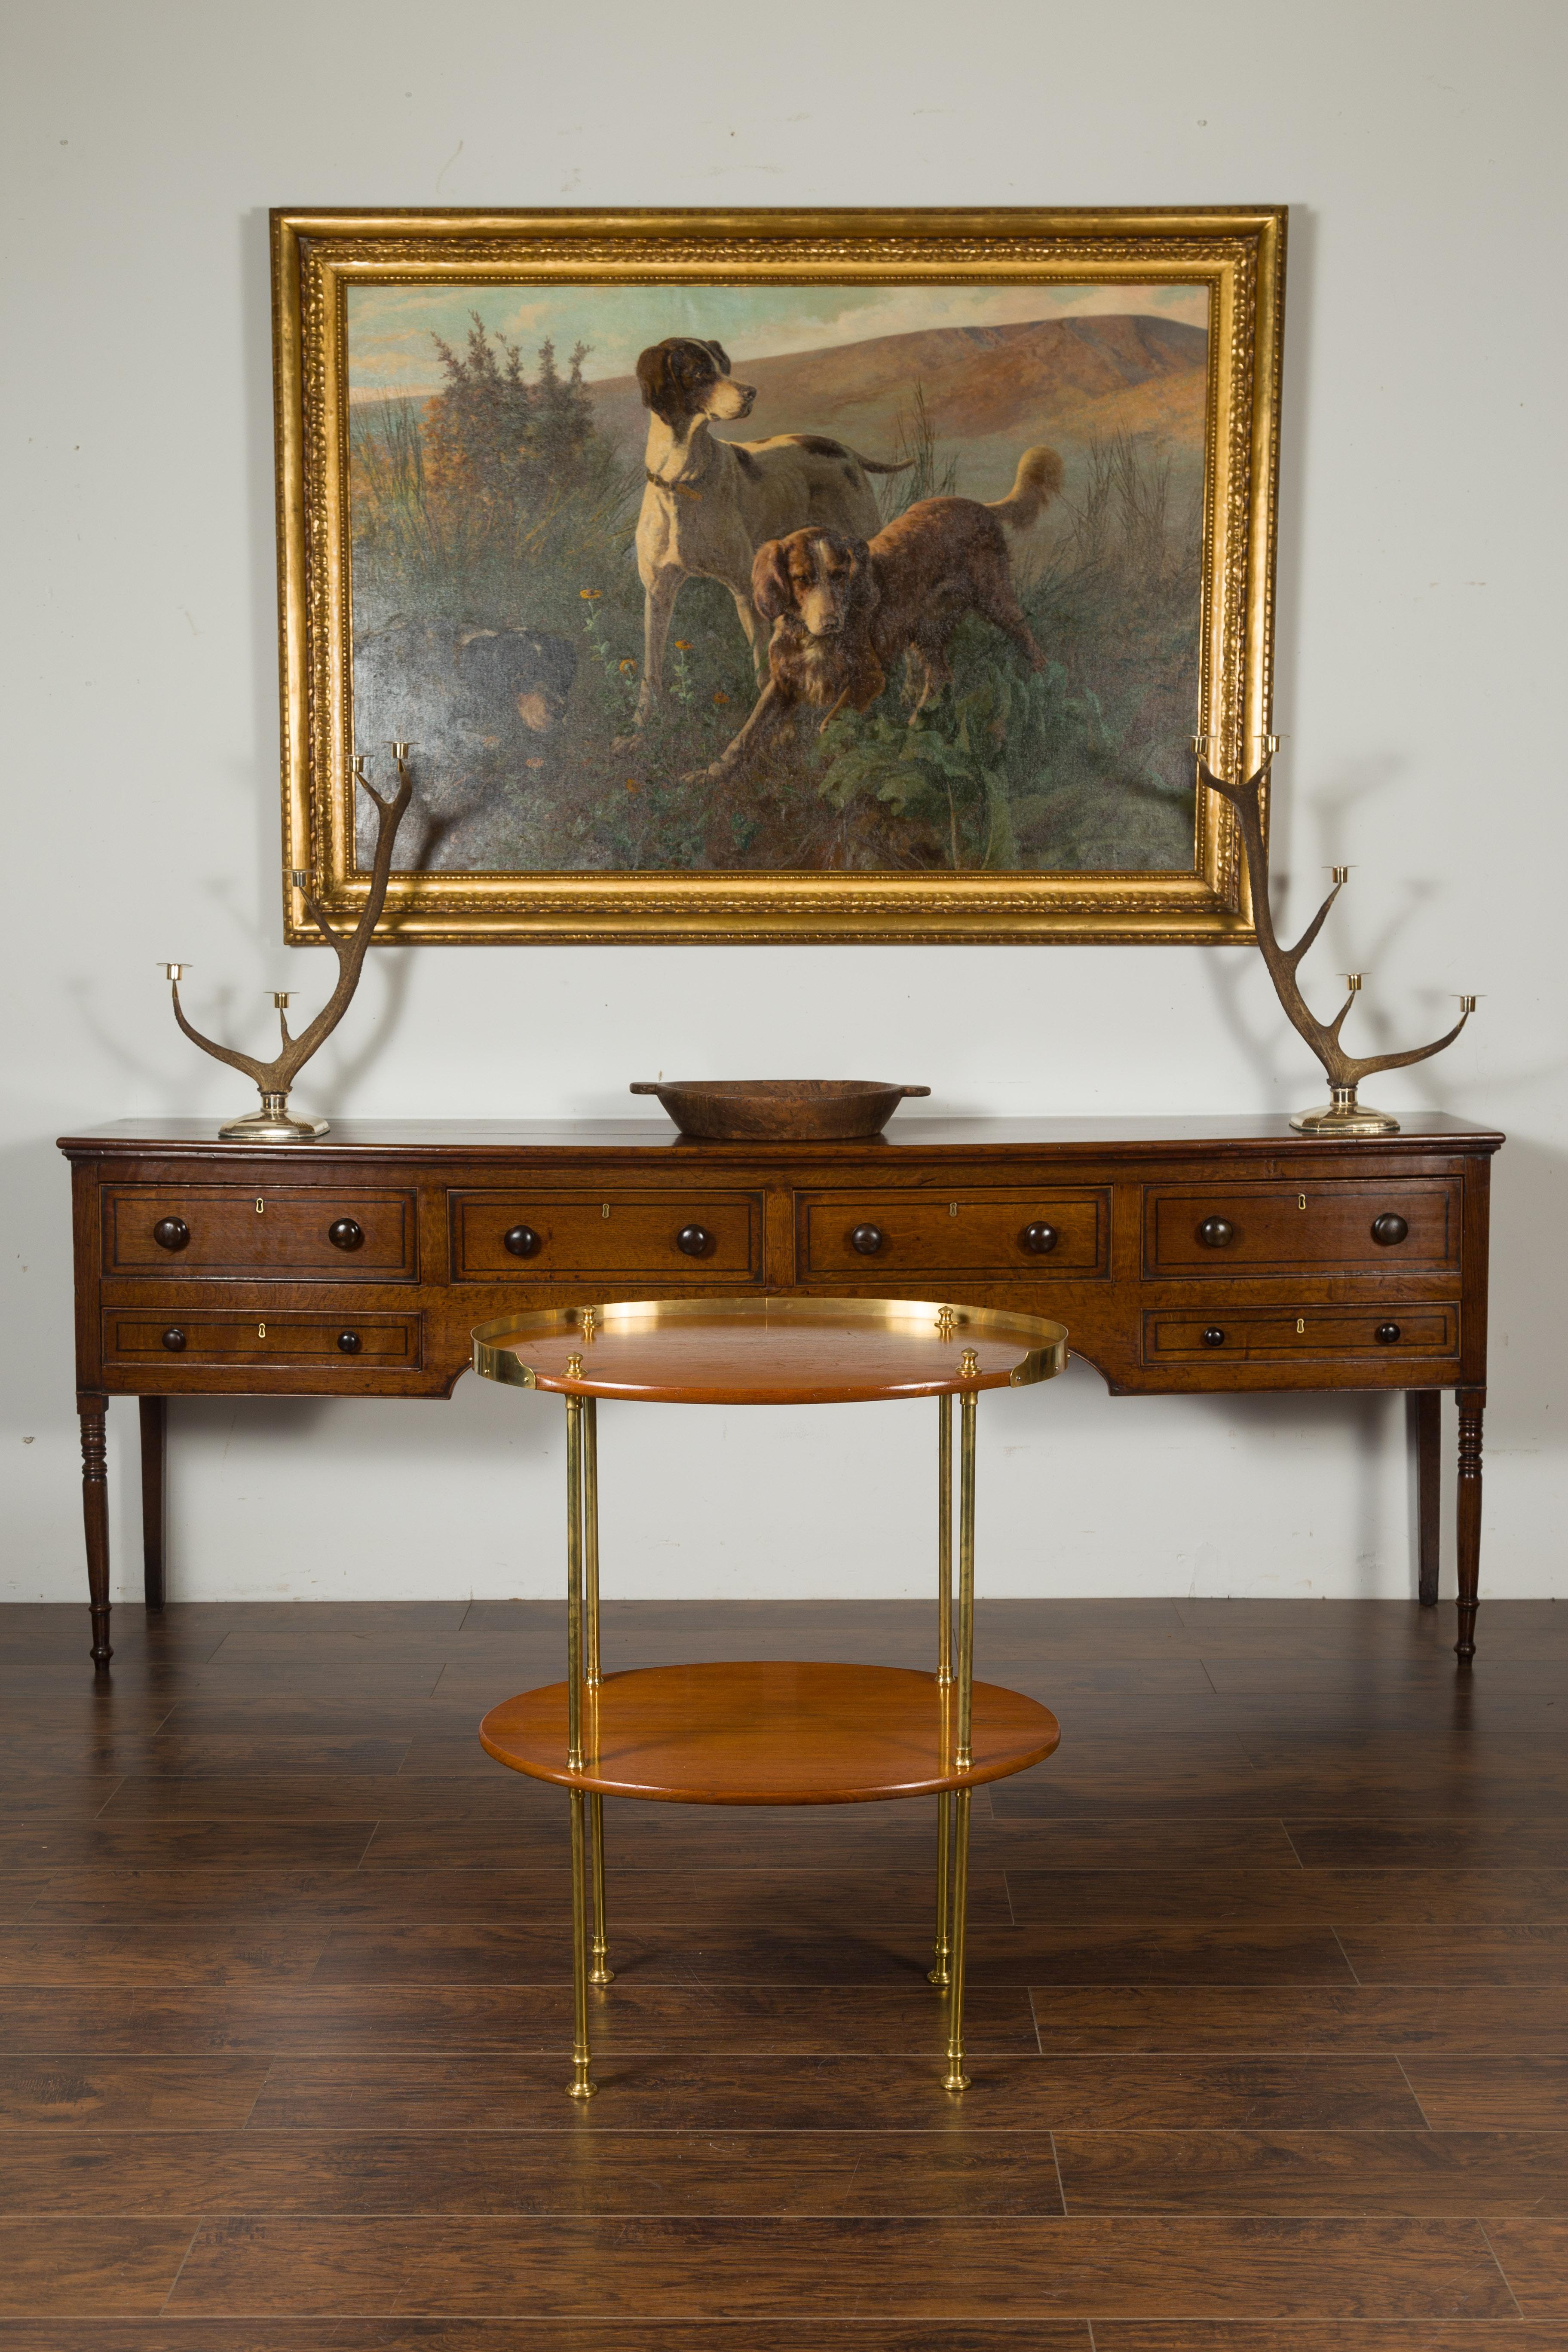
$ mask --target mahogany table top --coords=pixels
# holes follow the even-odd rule
[[[973,1765],[960,1771],[953,1762],[956,1699],[953,1685],[942,1693],[932,1674],[861,1664],[786,1662],[726,1662],[653,1667],[610,1675],[584,1696],[584,1768],[567,1769],[567,1686],[562,1682],[507,1699],[485,1715],[479,1737],[495,1759],[533,1778],[595,1793],[664,1801],[733,1805],[829,1804],[919,1797],[989,1782],[1024,1770],[1053,1753],[1061,1736],[1055,1716],[1029,1696],[983,1682],[973,1684]]]
[[[763,1298],[624,1302],[518,1314],[479,1326],[473,1333],[475,1368],[487,1378],[566,1393],[643,1402],[773,1404],[883,1401],[1031,1384],[1059,1373],[1067,1362],[1067,1329],[1057,1321],[1019,1312],[906,1300],[773,1296]]]

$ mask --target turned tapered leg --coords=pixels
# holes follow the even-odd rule
[[[89,1579],[92,1656],[97,1672],[107,1672],[112,1654],[110,1643],[110,1548],[106,1465],[106,1430],[107,1395],[94,1392],[78,1392],[81,1435],[83,1515]]]
[[[588,1947],[584,1816],[587,1800],[582,1790],[570,1791],[574,1958],[574,2018],[573,2080],[567,2087],[568,2095],[582,2101],[594,2095],[598,2086],[591,2080],[588,2031]]]
[[[1483,1387],[1458,1391],[1459,1423],[1457,1504],[1457,1536],[1458,1587],[1457,1655],[1462,1660],[1473,1658],[1476,1647],[1474,1634],[1479,1601],[1479,1579],[1482,1496],[1482,1423],[1487,1393]]]
[[[970,1832],[971,1790],[966,1788],[957,1791],[953,1799],[955,1831],[952,1872],[952,1921],[951,1979],[947,1996],[948,2012],[947,2072],[942,2087],[954,2094],[968,2088],[970,2079],[963,2071],[963,2007],[966,1959],[967,1888]]]
[[[1438,1595],[1438,1572],[1441,1511],[1441,1391],[1425,1391],[1406,1393],[1407,1428],[1415,1461],[1418,1599],[1422,1607],[1435,1607]]]
[[[1437,1391],[1410,1391],[1406,1398],[1408,1427],[1416,1458],[1418,1597],[1421,1607],[1434,1607],[1437,1601],[1441,1504],[1441,1392]]]
[[[144,1584],[144,1602],[149,1611],[162,1611],[165,1597],[165,1518],[166,1398],[144,1397],[139,1400]]]

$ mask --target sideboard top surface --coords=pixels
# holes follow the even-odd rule
[[[1002,1157],[1038,1151],[1166,1155],[1173,1150],[1311,1153],[1446,1148],[1491,1153],[1506,1139],[1498,1130],[1444,1113],[1413,1114],[1399,1133],[1362,1141],[1295,1133],[1284,1114],[1143,1117],[894,1118],[883,1137],[850,1142],[778,1141],[701,1142],[682,1139],[667,1120],[645,1117],[578,1120],[335,1119],[327,1138],[310,1145],[268,1146],[218,1142],[216,1117],[122,1120],[59,1138],[58,1148],[69,1156],[146,1155],[166,1146],[184,1154],[205,1148],[216,1160],[265,1159],[281,1163],[341,1153],[407,1159],[560,1151],[731,1156],[749,1160],[906,1153],[973,1153]]]

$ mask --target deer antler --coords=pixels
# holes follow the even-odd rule
[[[1328,1111],[1306,1113],[1292,1120],[1292,1126],[1352,1132],[1396,1132],[1397,1121],[1355,1104],[1359,1081],[1379,1071],[1413,1065],[1441,1052],[1458,1036],[1475,1006],[1474,997],[1462,997],[1460,1018],[1447,1033],[1429,1044],[1401,1052],[1359,1056],[1349,1055],[1340,1044],[1341,1030],[1361,988],[1358,975],[1343,1005],[1331,1023],[1320,1023],[1305,1001],[1296,979],[1299,966],[1319,935],[1345,880],[1343,871],[1335,868],[1334,886],[1293,947],[1281,947],[1274,929],[1268,892],[1268,868],[1262,814],[1263,795],[1271,762],[1271,748],[1252,775],[1233,784],[1221,779],[1208,767],[1200,739],[1194,739],[1199,781],[1227,802],[1237,816],[1250,885],[1258,944],[1286,1015],[1322,1065],[1330,1083],[1332,1100]]]
[[[384,797],[374,790],[364,772],[363,758],[354,757],[352,774],[377,807],[377,839],[367,900],[352,934],[337,933],[298,873],[294,878],[309,914],[338,957],[339,977],[328,1002],[298,1037],[290,1037],[285,1007],[279,1005],[283,1050],[268,1063],[207,1038],[186,1019],[179,1000],[178,967],[170,968],[174,1014],[182,1032],[207,1054],[245,1073],[257,1084],[263,1097],[263,1112],[220,1130],[221,1135],[264,1140],[287,1140],[326,1132],[326,1122],[299,1122],[286,1118],[283,1107],[297,1074],[342,1020],[355,992],[365,956],[384,905],[397,831],[411,800],[413,783],[406,742],[392,744],[398,781],[396,792]]]

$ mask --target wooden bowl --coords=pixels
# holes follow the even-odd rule
[[[633,1082],[632,1094],[655,1095],[683,1135],[705,1140],[850,1140],[879,1136],[901,1099],[929,1096],[931,1087],[864,1081],[797,1080],[794,1081],[711,1081]]]

